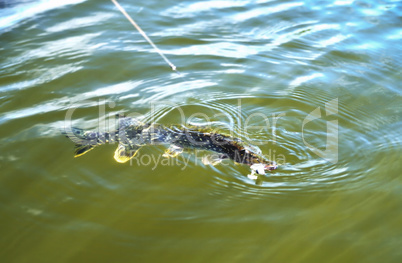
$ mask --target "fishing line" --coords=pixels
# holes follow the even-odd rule
[[[147,41],[157,52],[165,61],[171,68],[171,69],[179,74],[180,74],[175,65],[171,62],[169,60],[162,52],[152,41],[146,34],[130,16],[120,4],[115,0],[111,0],[116,6],[138,31]]]

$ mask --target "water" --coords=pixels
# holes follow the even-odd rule
[[[0,201],[1,256],[4,262],[108,262],[112,261],[173,262],[400,262],[402,258],[401,165],[402,128],[400,72],[402,58],[401,1],[166,1],[120,2],[183,74],[173,72],[110,1],[4,1],[0,3]],[[213,168],[199,162],[204,152],[187,153],[168,162],[161,158],[165,146],[143,148],[131,164],[118,164],[113,160],[114,144],[100,147],[79,158],[73,158],[73,143],[60,134],[70,114],[74,126],[88,128],[105,127],[117,112],[164,124],[175,123],[206,124],[257,145],[265,155],[281,163],[280,168],[256,182],[247,178],[248,168],[227,162]]]

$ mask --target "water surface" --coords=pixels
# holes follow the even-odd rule
[[[180,75],[172,71],[110,1],[67,0],[61,1],[0,1],[0,201],[1,256],[5,262],[97,262],[124,261],[157,262],[400,262],[402,258],[401,171],[402,121],[401,94],[402,9],[400,1],[170,1],[120,2],[180,71]],[[189,152],[177,159],[163,160],[161,156],[166,147],[160,146],[142,148],[137,158],[126,164],[117,164],[112,157],[117,145],[104,145],[79,158],[73,158],[73,143],[59,133],[67,125],[94,129],[108,127],[117,112],[164,124],[171,123],[205,125],[257,145],[265,155],[281,164],[279,169],[262,177],[256,182],[247,178],[249,168],[228,162],[213,167],[202,164],[201,157],[207,152]]]

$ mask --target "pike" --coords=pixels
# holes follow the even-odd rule
[[[271,171],[277,169],[277,165],[273,162],[265,159],[255,146],[247,145],[239,139],[210,130],[194,126],[189,127],[176,125],[166,126],[155,123],[143,123],[135,119],[127,117],[121,117],[117,129],[111,132],[105,132],[89,131],[77,128],[67,128],[64,133],[68,137],[75,143],[75,148],[74,157],[78,157],[83,155],[97,146],[109,143],[119,143],[115,151],[114,158],[118,163],[125,163],[137,155],[141,147],[151,145],[157,145],[164,144],[169,146],[162,157],[176,157],[185,150],[192,149],[209,150],[217,153],[215,158],[203,158],[203,163],[215,165],[226,159],[230,159],[237,163],[249,165],[252,171],[250,178],[256,179],[255,174],[265,174],[265,171]]]

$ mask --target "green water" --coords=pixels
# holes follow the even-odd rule
[[[0,5],[0,254],[2,262],[330,262],[402,262],[402,181],[401,177],[402,131],[401,67],[402,55],[402,3],[398,1],[263,1],[120,1],[141,27],[178,68],[180,75],[172,71],[110,1],[69,0],[65,1],[3,1]],[[207,152],[187,152],[175,159],[161,159],[166,146],[143,147],[132,163],[118,164],[113,157],[116,145],[101,146],[79,158],[73,158],[73,143],[59,132],[68,126],[96,129],[108,128],[116,112],[160,123],[207,125],[258,146],[266,156],[280,164],[279,169],[259,178],[257,182],[248,178],[249,167],[226,161],[216,166],[204,165],[200,160]]]

